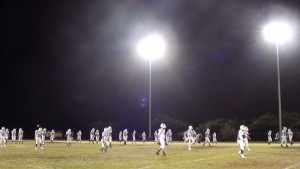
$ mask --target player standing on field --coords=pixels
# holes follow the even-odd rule
[[[77,133],[77,142],[80,142],[81,144],[81,139],[82,133],[80,129]]]
[[[143,131],[142,136],[143,143],[145,143],[146,139],[146,133],[144,132]]]
[[[42,138],[43,130],[44,129],[40,128],[39,129],[35,131],[35,140],[36,142],[35,146],[35,150],[37,150],[37,146],[39,143],[41,150],[45,150],[44,149],[42,146]]]
[[[214,132],[213,135],[213,143],[216,143],[217,145],[217,139],[216,132]]]
[[[90,132],[90,137],[89,144],[91,141],[94,145],[94,139],[95,133],[94,135],[95,129],[93,127],[92,130]]]
[[[53,142],[54,142],[55,135],[55,131],[52,129],[50,133],[50,141]]]
[[[293,140],[292,142],[293,135],[293,131],[292,133],[291,129],[288,129],[288,132],[287,132],[290,144],[293,145]]]
[[[5,143],[6,145],[6,141],[5,134],[6,134],[5,127],[2,127],[0,131],[0,144],[1,148],[5,148],[6,147]]]
[[[132,144],[133,142],[136,143],[136,131],[134,130],[132,134]]]
[[[23,132],[22,128],[19,128],[18,135],[18,139],[20,145],[21,141],[23,145]]]
[[[238,153],[240,154],[242,158],[248,158],[244,156],[245,140],[244,140],[246,136],[245,131],[245,127],[246,126],[242,125],[241,124],[240,129],[238,132],[237,142],[239,145],[239,146],[240,149]]]
[[[193,127],[190,125],[187,131],[188,143],[188,150],[192,150],[191,147],[192,145],[195,141],[193,135]]]
[[[271,138],[272,132],[270,129],[267,135],[268,135],[268,144],[270,145],[272,141],[272,136]]]
[[[67,141],[67,146],[71,146],[72,136],[72,134],[71,129],[68,129],[66,133]]]
[[[107,152],[107,150],[109,143],[109,137],[108,128],[104,128],[104,129],[102,133],[102,140],[101,138],[102,147],[101,151],[103,152]]]
[[[211,138],[210,133],[210,129],[207,128],[206,132],[205,133],[205,140],[203,144],[204,147],[205,143],[208,143],[209,145],[209,147],[211,147],[210,142],[210,136]]]
[[[16,129],[13,129],[11,132],[11,137],[13,144],[16,140],[16,136],[17,134]]]
[[[100,134],[98,128],[95,133],[96,143],[97,145],[98,143],[100,138]]]
[[[128,130],[126,128],[123,132],[123,135],[124,145],[126,145],[128,138]]]
[[[248,135],[250,135],[249,130],[247,126],[245,126],[245,135],[246,137],[244,139],[245,143],[245,147],[246,146],[248,151],[251,151],[249,147],[249,140],[251,140],[250,136]]]
[[[285,142],[286,146],[287,147],[288,147],[287,142],[287,127],[283,127],[281,139],[282,139],[281,142],[281,147],[283,147],[282,143],[283,145]]]
[[[160,155],[159,154],[161,150],[163,152],[163,156],[166,156],[165,149],[165,132],[166,126],[163,122],[160,126],[160,129],[158,131],[158,136],[160,144],[160,148],[157,150],[156,155]]]

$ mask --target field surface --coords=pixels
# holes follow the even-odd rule
[[[71,168],[82,169],[98,168],[113,169],[123,168],[126,169],[146,169],[150,168],[157,169],[188,169],[197,168],[210,169],[214,168],[231,169],[236,169],[240,168],[247,169],[300,169],[300,145],[296,144],[287,148],[281,148],[279,144],[268,145],[265,143],[250,143],[251,151],[245,151],[245,155],[248,159],[242,159],[238,154],[238,148],[235,142],[230,142],[214,144],[209,148],[206,144],[204,147],[200,144],[193,145],[192,150],[188,151],[187,143],[179,142],[174,142],[166,147],[167,156],[159,156],[155,155],[158,145],[151,142],[144,143],[138,142],[135,144],[128,142],[126,146],[118,142],[113,142],[112,147],[105,153],[101,153],[100,148],[101,144],[90,144],[86,141],[79,143],[74,142],[69,148],[64,141],[56,141],[55,143],[45,142],[45,150],[35,150],[34,147],[35,144],[33,140],[25,140],[23,144],[16,144],[9,142],[5,145],[8,147],[0,149],[0,169],[67,169]]]

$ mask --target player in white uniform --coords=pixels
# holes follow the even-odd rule
[[[10,135],[9,130],[10,129],[6,129],[5,132],[5,136],[6,144],[8,140]]]
[[[154,135],[154,144],[158,143],[159,142],[157,130],[156,132],[155,130]]]
[[[107,150],[109,143],[109,137],[108,128],[104,128],[104,131],[102,133],[102,140],[101,138],[102,147],[101,151],[103,152],[107,152]]]
[[[42,132],[42,144],[44,145],[45,144],[46,132],[47,132],[45,127]]]
[[[173,130],[169,129],[169,142],[172,142],[172,131]]]
[[[272,141],[272,136],[271,138],[272,132],[270,129],[267,135],[268,135],[268,144],[270,145]]]
[[[112,128],[110,125],[107,129],[108,134],[108,138],[109,146],[112,147]]]
[[[6,147],[5,142],[6,144],[5,132],[6,134],[5,127],[2,127],[0,131],[0,144],[1,148],[5,148]]]
[[[72,137],[72,133],[71,129],[68,129],[66,132],[67,142],[67,146],[71,146]]]
[[[238,153],[240,154],[242,158],[248,158],[244,156],[244,152],[245,144],[244,138],[246,137],[245,128],[245,126],[243,125],[241,125],[240,128],[239,132],[238,130],[237,142],[239,145],[239,146],[240,149]]]
[[[18,134],[18,138],[19,144],[22,143],[23,145],[23,132],[22,128],[19,128]]]
[[[13,129],[11,132],[11,137],[13,143],[14,141],[15,143],[16,139],[17,134],[16,129]]]
[[[166,131],[166,145],[168,145],[168,143],[172,141],[172,133],[171,129],[168,129],[167,133]]]
[[[193,127],[190,125],[187,131],[188,143],[188,150],[192,150],[191,147],[192,145],[195,141],[193,135]]]
[[[50,133],[50,141],[53,142],[54,142],[55,134],[55,132],[53,128]]]
[[[183,137],[183,141],[186,142],[188,142],[188,134],[186,130],[183,135],[185,135]]]
[[[288,129],[288,132],[287,132],[290,144],[293,145],[293,140],[292,142],[293,135],[293,131],[292,133],[291,129]]]
[[[40,128],[39,129],[35,131],[35,139],[36,143],[35,146],[35,150],[37,150],[37,146],[39,143],[41,150],[45,150],[44,149],[42,146],[42,136],[43,130],[44,129]]]
[[[122,142],[122,138],[123,134],[122,136],[122,131],[120,131],[119,134],[119,142]]]
[[[160,126],[160,129],[158,131],[158,136],[160,143],[160,148],[157,150],[156,155],[159,155],[160,150],[161,151],[163,152],[163,156],[166,156],[165,149],[165,132],[166,126],[163,122]]]
[[[132,144],[133,142],[136,143],[136,131],[134,130],[132,134]]]
[[[146,141],[146,133],[144,132],[142,134],[142,138],[144,144]]]
[[[77,133],[77,142],[80,142],[81,144],[81,139],[82,133],[80,129]]]
[[[213,134],[213,143],[216,143],[217,145],[217,136],[215,131]]]
[[[245,126],[245,135],[246,137],[244,139],[245,143],[245,147],[246,146],[248,151],[251,151],[249,147],[249,141],[247,140],[251,140],[250,136],[248,135],[250,135],[249,130],[247,126]]]
[[[281,147],[283,147],[282,143],[283,145],[285,142],[286,146],[287,147],[288,147],[287,142],[287,127],[283,127],[281,139]]]
[[[123,135],[124,145],[126,145],[128,138],[128,130],[126,128],[123,132]]]
[[[210,136],[211,138],[210,133],[210,129],[207,128],[206,132],[205,133],[205,140],[203,144],[204,147],[205,143],[208,143],[209,145],[209,147],[211,147],[210,142]]]
[[[89,143],[92,142],[94,144],[95,130],[93,127],[92,130],[90,132],[90,138]]]
[[[100,134],[98,128],[95,133],[96,143],[98,144],[100,138]]]

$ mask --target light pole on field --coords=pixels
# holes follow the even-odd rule
[[[150,67],[149,74],[149,133],[148,137],[151,138],[151,107],[152,109],[151,100],[151,74],[152,64],[152,60],[162,57],[164,54],[166,47],[164,40],[160,35],[156,34],[152,34],[147,36],[140,41],[137,46],[137,51],[139,55],[149,60],[149,69]]]
[[[280,77],[280,68],[279,49],[279,44],[282,44],[290,40],[292,36],[292,32],[290,28],[287,24],[280,22],[272,22],[270,23],[264,27],[263,32],[264,38],[268,41],[275,44],[276,46],[277,66],[277,75],[278,95],[278,100],[279,128],[279,135],[281,141],[282,131],[282,115],[281,100],[281,96]]]

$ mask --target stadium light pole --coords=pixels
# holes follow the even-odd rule
[[[157,59],[163,56],[165,52],[166,46],[163,37],[157,34],[151,34],[142,39],[137,45],[137,51],[140,56],[145,58],[149,60],[149,104],[149,133],[148,137],[151,138],[151,94],[151,76],[152,60]]]
[[[282,131],[282,117],[281,98],[280,78],[280,71],[279,48],[279,44],[283,44],[288,41],[292,38],[292,31],[289,26],[285,23],[281,22],[272,22],[268,24],[263,28],[263,34],[266,41],[276,44],[277,66],[277,73],[278,93],[278,101],[279,121],[279,135],[281,141]]]

